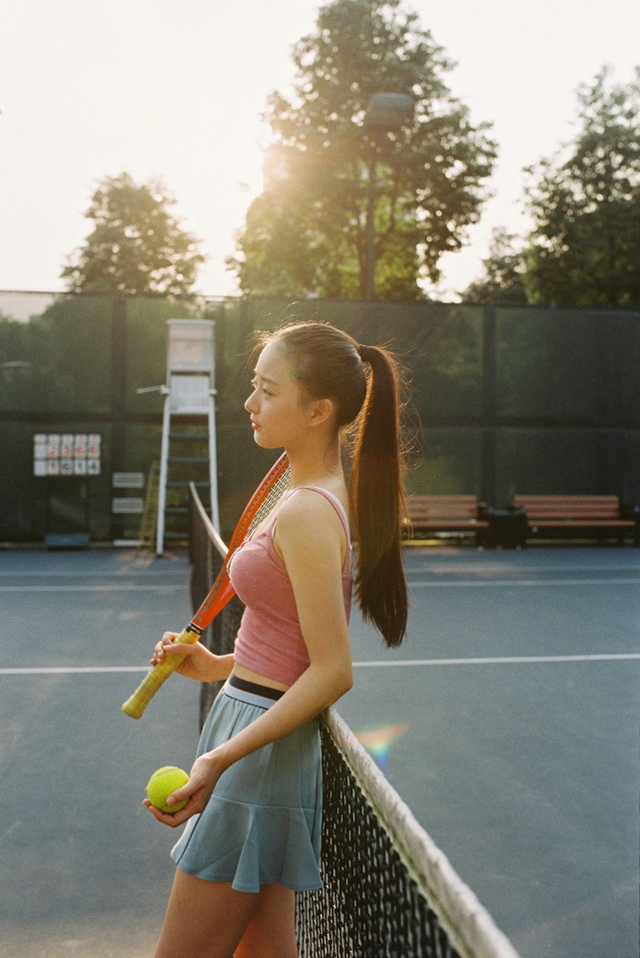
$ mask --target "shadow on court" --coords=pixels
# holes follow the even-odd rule
[[[356,685],[337,709],[356,733],[365,733],[389,779],[524,958],[638,958],[638,720],[640,700],[640,549],[562,548],[506,552],[415,550],[406,554],[412,601],[409,638],[400,650],[384,651],[377,636],[355,619],[352,628]],[[5,958],[150,958],[173,875],[168,852],[177,835],[157,824],[141,805],[147,778],[161,764],[191,765],[197,737],[198,689],[195,683],[170,679],[138,723],[119,711],[143,673],[111,669],[143,668],[158,634],[188,622],[188,562],[183,554],[160,560],[134,552],[50,553],[35,551],[0,551],[1,643],[0,695],[1,747],[0,954]]]

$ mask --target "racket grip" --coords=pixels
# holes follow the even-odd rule
[[[151,699],[167,679],[185,659],[184,655],[171,655],[166,656],[165,661],[161,664],[153,666],[139,685],[135,692],[123,704],[121,708],[124,713],[135,719],[141,718]],[[191,624],[179,634],[174,641],[175,644],[195,644],[202,633]]]

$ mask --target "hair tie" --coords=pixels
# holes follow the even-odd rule
[[[363,362],[370,362],[369,357],[368,359],[368,354],[370,354],[370,347],[366,345],[359,344],[357,350],[358,348],[358,353],[360,357]]]

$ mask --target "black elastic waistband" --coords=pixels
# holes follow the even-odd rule
[[[264,697],[276,701],[284,695],[284,691],[272,688],[248,681],[240,678],[233,673],[228,680],[230,685],[240,690]]]

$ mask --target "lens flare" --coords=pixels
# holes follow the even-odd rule
[[[409,729],[410,725],[398,723],[356,732],[356,737],[381,770],[386,772],[391,747],[394,743],[400,737]]]

